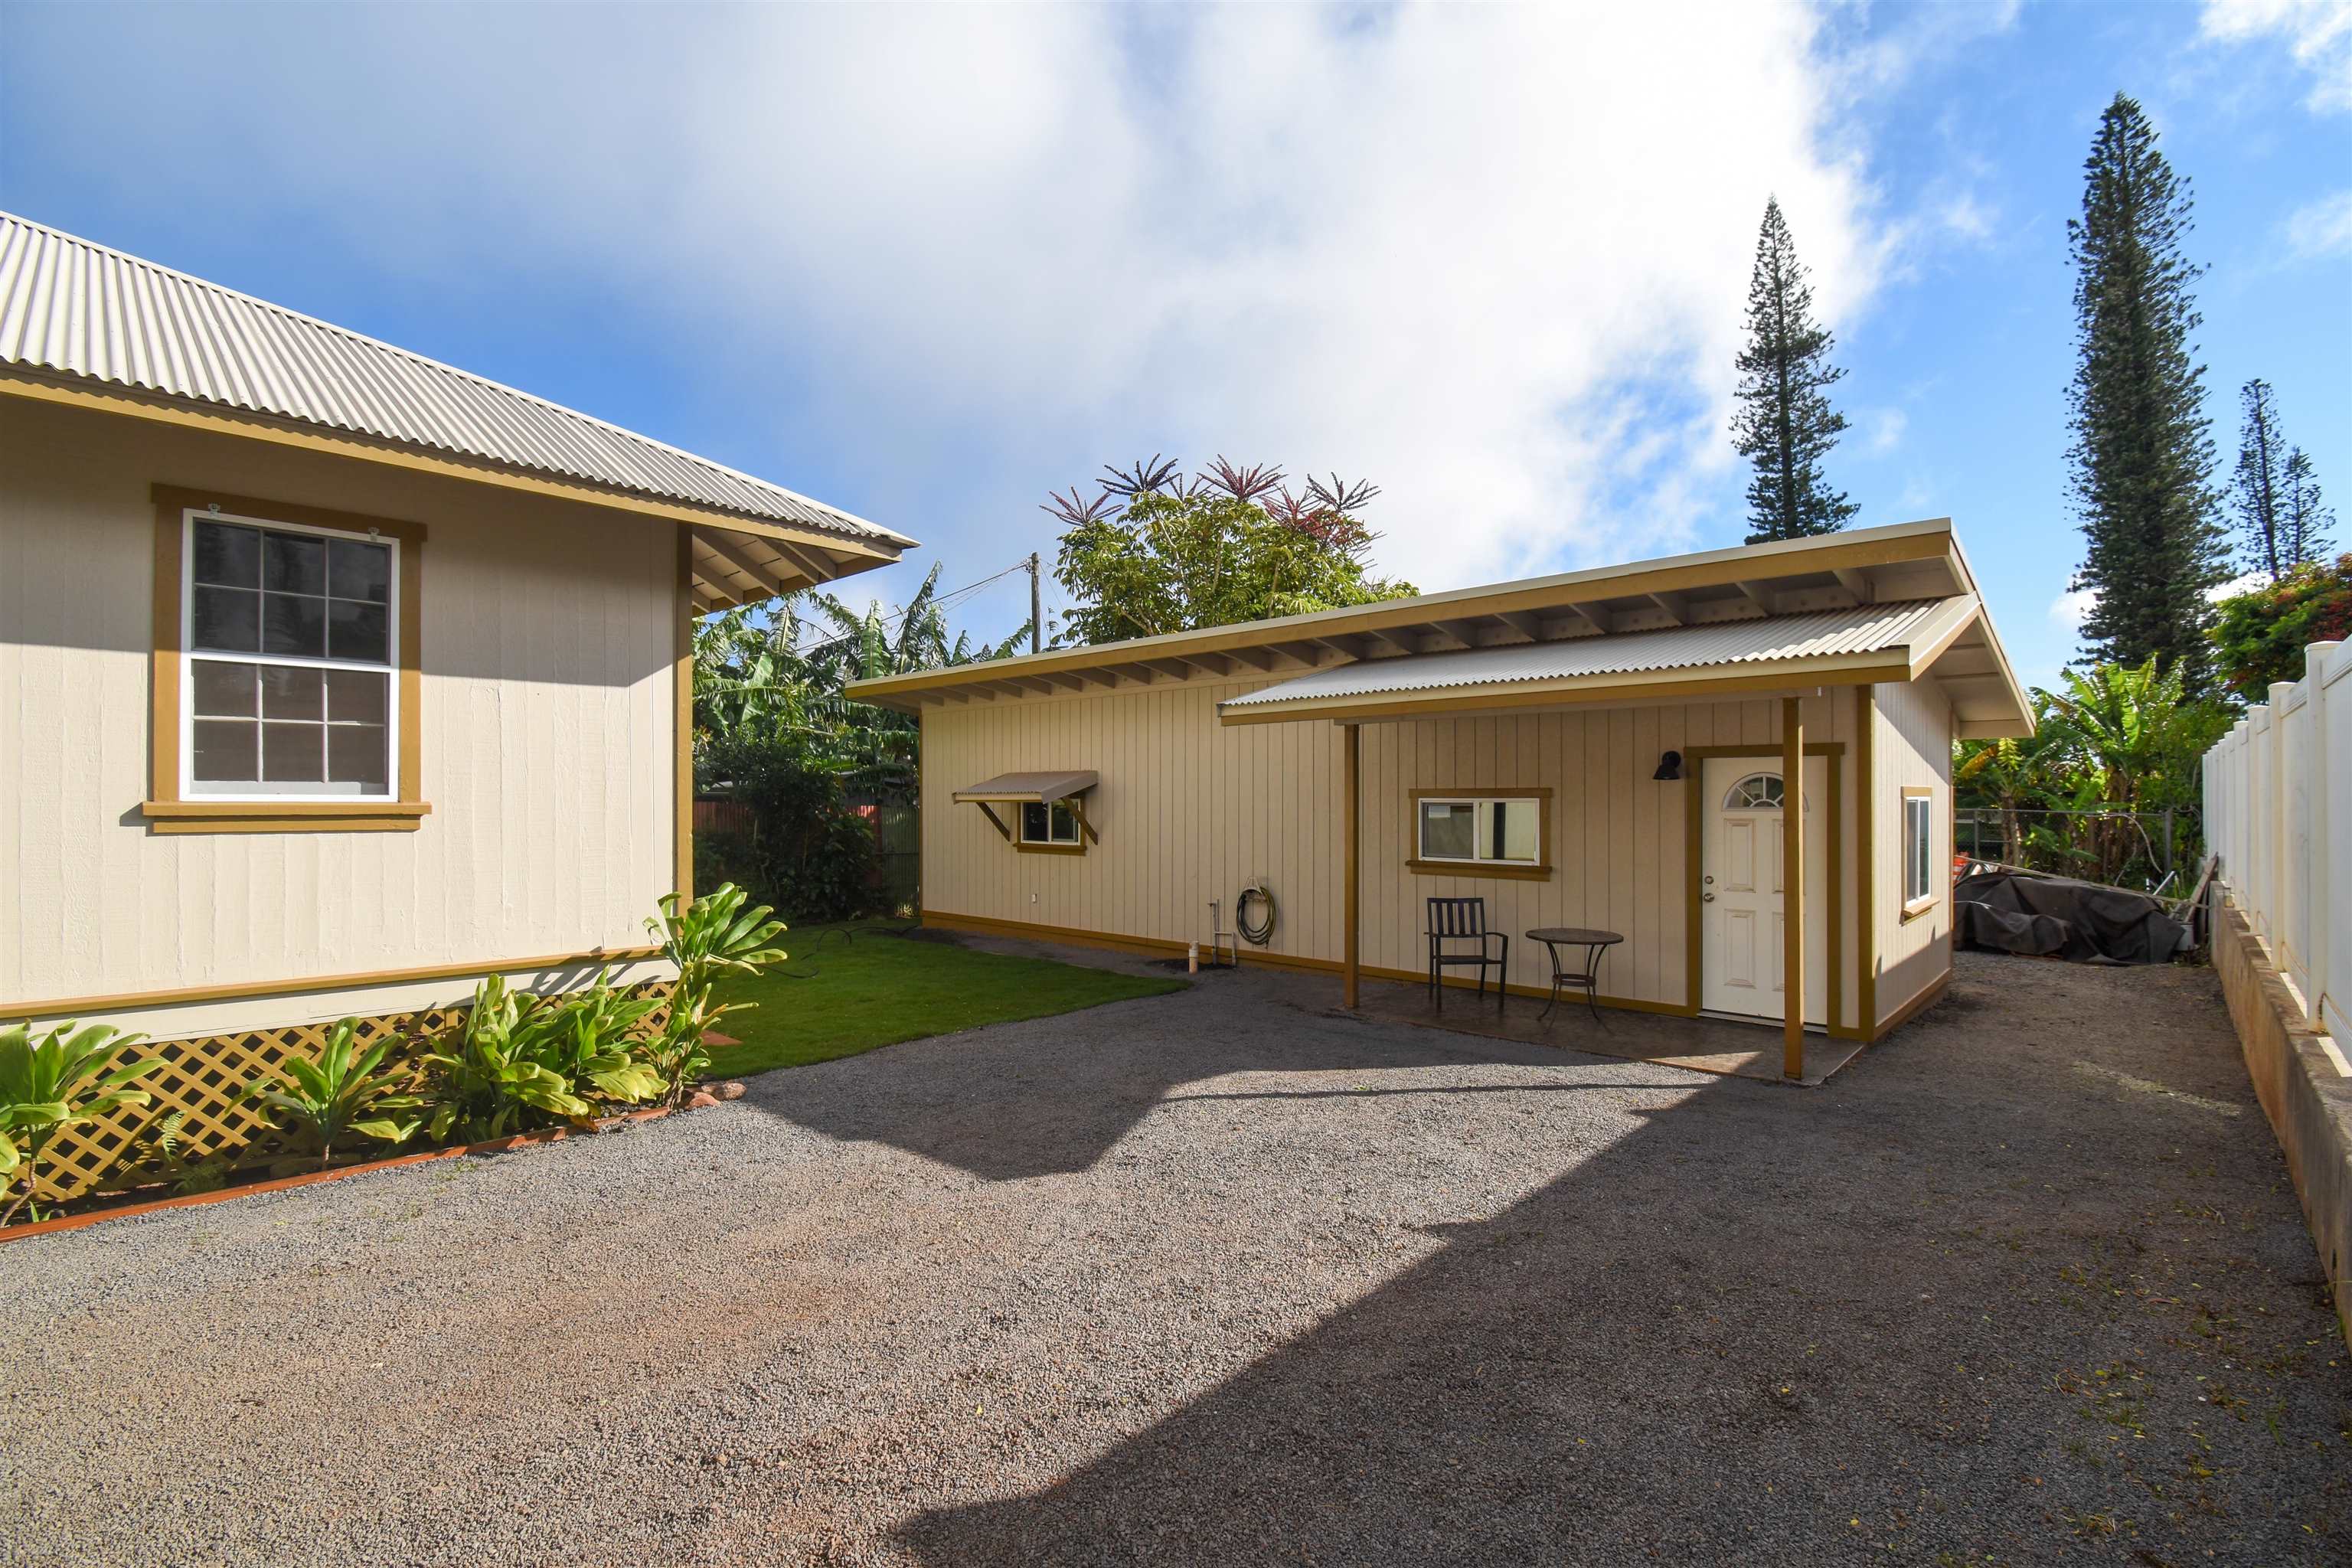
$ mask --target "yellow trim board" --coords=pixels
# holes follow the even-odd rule
[[[295,995],[330,990],[359,990],[400,984],[639,962],[662,954],[656,946],[585,951],[495,962],[420,966],[401,969],[79,996],[0,1005],[0,1019],[54,1019],[204,1002]]]
[[[1909,1022],[1940,997],[1948,986],[1952,972],[1948,967],[1880,1025],[1873,1037],[1873,1043],[1885,1038],[1897,1028]]]

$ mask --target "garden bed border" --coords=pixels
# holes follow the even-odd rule
[[[100,1209],[0,1228],[0,1245],[86,1227],[111,1220],[207,1205],[251,1195],[285,1191],[378,1171],[460,1156],[498,1153],[530,1145],[562,1141],[572,1136],[611,1131],[668,1116],[677,1108],[656,1107],[625,1112],[593,1128],[552,1127],[467,1144],[419,1152],[224,1188]]]

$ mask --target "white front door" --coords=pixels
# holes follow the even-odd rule
[[[1785,794],[1778,758],[1705,758],[1699,786],[1703,789],[1702,901],[1702,1006],[1708,1010],[1774,1019],[1786,1017],[1782,827]],[[1808,757],[1803,765],[1806,975],[1804,1017],[1818,1024],[1827,1017],[1826,758]]]

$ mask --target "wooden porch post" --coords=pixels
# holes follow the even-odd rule
[[[1805,952],[1802,760],[1804,742],[1801,699],[1788,696],[1782,700],[1784,954],[1784,1076],[1794,1080],[1803,1076],[1803,1054]]]
[[[1358,1005],[1360,981],[1360,725],[1343,725],[1343,893],[1344,913],[1343,963],[1343,1005],[1352,1010]]]

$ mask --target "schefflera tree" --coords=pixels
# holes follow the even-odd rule
[[[1361,521],[1360,510],[1381,491],[1370,482],[1311,478],[1295,491],[1278,466],[1233,464],[1221,456],[1200,473],[1187,476],[1179,461],[1156,456],[1123,469],[1108,465],[1091,500],[1076,485],[1041,507],[1066,526],[1058,543],[1055,576],[1072,600],[1057,631],[1056,646],[1094,644],[1371,603],[1415,595],[1412,583],[1374,576],[1369,552],[1379,536]]]

